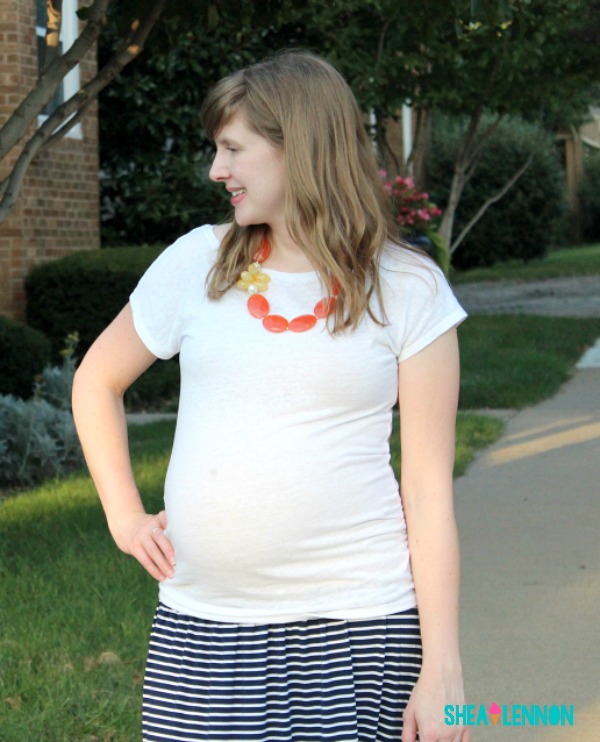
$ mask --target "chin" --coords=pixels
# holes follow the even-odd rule
[[[234,213],[234,219],[237,225],[241,227],[244,227],[256,225],[264,223],[264,221],[257,218],[251,217],[253,216]]]

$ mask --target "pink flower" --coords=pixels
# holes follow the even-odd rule
[[[411,177],[407,177],[397,176],[395,180],[396,183],[406,188],[410,189],[414,189],[414,179]]]
[[[384,180],[383,185],[386,195],[392,199],[396,222],[400,225],[409,229],[414,232],[421,230],[425,231],[431,228],[432,221],[442,215],[442,210],[430,202],[429,193],[416,191],[414,180],[411,176],[397,176],[392,180],[387,180],[387,174],[386,170],[380,170],[379,175]]]

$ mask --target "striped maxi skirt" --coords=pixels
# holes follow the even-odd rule
[[[317,618],[291,623],[260,625],[238,625],[204,620],[176,613],[160,603],[153,622],[144,683],[143,718],[143,742],[205,741],[216,742],[316,742],[399,742],[402,726],[402,715],[421,668],[421,644],[417,609],[375,619],[347,620]]]

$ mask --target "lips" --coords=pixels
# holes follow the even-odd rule
[[[230,203],[234,206],[238,205],[243,199],[246,193],[245,189],[239,189],[231,191],[232,197],[231,195]]]

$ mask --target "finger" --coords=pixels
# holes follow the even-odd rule
[[[167,511],[163,510],[157,514],[158,522],[159,526],[163,529],[166,529],[167,525],[167,519],[166,512]]]
[[[148,573],[156,580],[161,582],[168,578],[168,575],[160,569],[152,557],[143,545],[138,545],[131,553]]]
[[[176,562],[176,557],[174,549],[170,540],[165,535],[165,541],[159,541],[165,555],[172,566],[175,566]],[[166,511],[163,510],[157,514],[158,526],[163,532],[167,527],[167,518]],[[156,528],[154,528],[152,533],[157,533]]]
[[[176,558],[173,546],[169,538],[165,534],[161,527],[154,527],[152,530],[151,535],[154,541],[159,548],[168,564],[169,567],[174,567],[176,563]]]
[[[416,738],[416,721],[415,717],[411,713],[407,714],[405,710],[403,721],[403,729],[401,738],[401,742],[415,742]]]
[[[155,527],[149,536],[145,544],[146,550],[148,554],[155,564],[167,578],[174,576],[174,550],[169,540],[159,528]]]
[[[131,553],[148,572],[151,576],[160,581],[164,581],[174,575],[174,571],[173,567],[166,558],[153,537],[153,533],[149,533],[143,538],[138,541]]]

